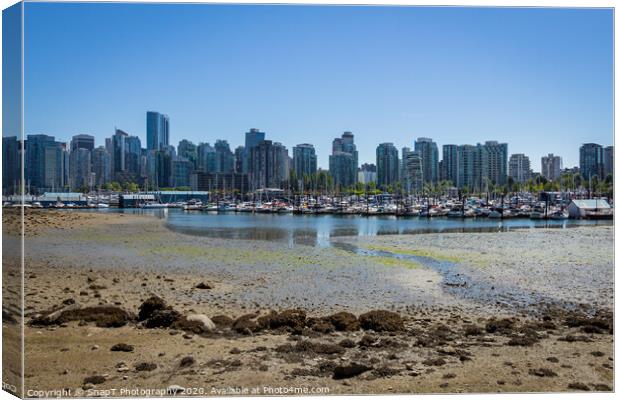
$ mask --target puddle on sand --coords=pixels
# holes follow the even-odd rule
[[[521,311],[529,308],[533,305],[548,304],[555,304],[571,308],[578,305],[564,302],[560,304],[556,299],[552,299],[542,293],[535,293],[515,285],[503,284],[491,284],[475,277],[468,269],[468,267],[455,262],[440,260],[423,256],[394,253],[389,251],[366,249],[347,242],[333,242],[332,246],[359,255],[371,257],[388,257],[401,260],[412,261],[438,272],[442,277],[442,290],[456,297],[486,305],[493,305],[512,311]]]

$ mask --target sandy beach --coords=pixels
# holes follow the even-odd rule
[[[27,210],[25,290],[26,396],[44,396],[48,390],[67,390],[70,396],[116,395],[148,395],[159,391],[201,395],[246,394],[505,392],[608,391],[613,389],[613,226],[561,229],[531,229],[508,232],[339,237],[331,247],[285,246],[277,242],[210,238],[183,234],[167,229],[163,220],[141,215]],[[6,209],[4,213],[3,324],[5,336],[18,333],[19,305],[14,284],[19,275],[19,256],[6,248],[19,248],[18,216]],[[19,369],[5,357],[5,377],[19,381]]]

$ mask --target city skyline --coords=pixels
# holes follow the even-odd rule
[[[492,140],[510,143],[509,154],[523,153],[530,157],[534,171],[540,170],[540,158],[552,152],[562,157],[565,166],[578,166],[580,144],[591,142],[613,145],[612,83],[611,11],[603,9],[520,9],[476,8],[247,6],[193,5],[52,4],[26,4],[30,25],[26,26],[25,134],[48,134],[66,140],[79,133],[92,134],[100,145],[116,126],[146,141],[144,110],[156,110],[170,116],[170,143],[175,145],[183,139],[213,143],[218,139],[227,139],[232,148],[243,143],[243,133],[255,126],[291,150],[295,145],[309,142],[315,145],[319,168],[328,169],[331,139],[348,130],[355,134],[360,164],[375,161],[376,144],[389,140],[400,150],[411,146],[419,137],[431,137],[441,147],[445,144],[474,144]]]

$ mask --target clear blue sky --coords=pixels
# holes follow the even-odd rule
[[[530,156],[534,170],[540,170],[540,157],[550,151],[563,157],[565,166],[578,165],[578,148],[582,142],[597,142],[607,146],[613,142],[613,70],[612,45],[613,13],[611,9],[470,8],[271,6],[27,3],[25,13],[25,133],[47,133],[65,141],[77,133],[94,134],[98,145],[118,127],[145,140],[145,111],[154,110],[170,115],[172,144],[183,138],[214,143],[216,138],[227,139],[233,147],[243,143],[244,133],[253,126],[267,132],[267,138],[284,143],[290,149],[297,143],[310,142],[318,149],[319,165],[327,168],[332,139],[346,130],[353,131],[362,162],[375,162],[375,149],[379,142],[392,142],[399,148],[412,145],[417,136],[431,137],[439,144],[460,144],[496,140],[509,142],[509,153],[524,153]]]

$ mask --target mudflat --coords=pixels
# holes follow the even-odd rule
[[[437,234],[339,238],[332,247],[287,246],[266,241],[230,240],[185,235],[167,229],[163,220],[138,215],[26,209],[25,234],[25,384],[27,396],[45,395],[45,391],[66,389],[68,395],[154,395],[159,391],[189,395],[273,394],[603,391],[613,390],[613,227],[585,227],[566,229],[532,229],[508,232]],[[4,303],[3,318],[5,332],[18,332],[20,318],[14,283],[19,276],[19,256],[5,250],[3,274]],[[3,247],[19,248],[20,217],[10,210],[4,210]],[[19,371],[5,365],[5,375],[18,380]]]

